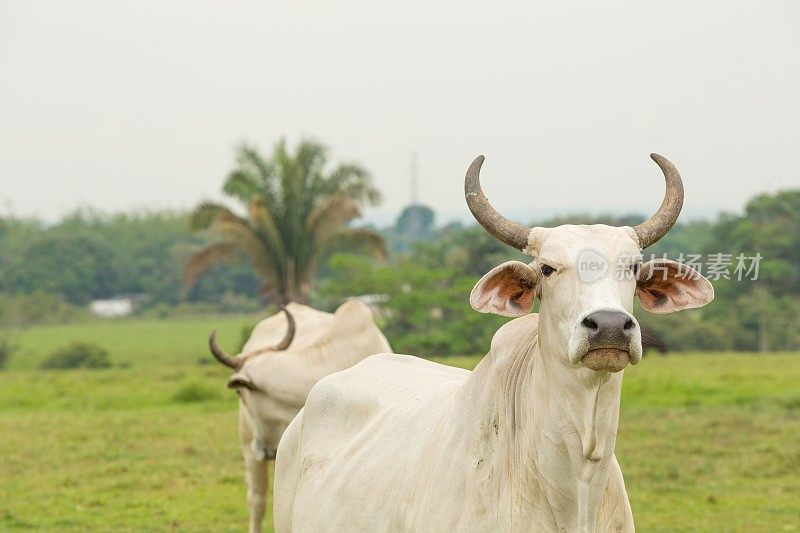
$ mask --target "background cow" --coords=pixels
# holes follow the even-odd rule
[[[268,487],[267,460],[274,459],[278,444],[286,427],[303,406],[313,385],[323,377],[351,366],[369,355],[392,350],[385,337],[374,323],[372,313],[366,305],[355,299],[341,305],[333,314],[322,312],[301,304],[291,303],[280,313],[262,320],[255,328],[239,356],[233,357],[225,353],[217,346],[215,334],[211,334],[210,343],[211,351],[218,360],[236,371],[228,380],[228,387],[235,389],[240,397],[239,422],[240,442],[245,464],[250,533],[260,531],[265,510]]]
[[[322,380],[313,390],[305,407],[290,425],[279,448],[276,470],[275,526],[278,531],[633,531],[633,519],[621,472],[614,453],[623,369],[640,361],[642,353],[640,328],[631,311],[636,294],[647,312],[666,313],[705,305],[714,298],[710,283],[693,270],[672,261],[657,260],[642,264],[641,250],[659,240],[675,223],[683,201],[683,186],[677,171],[664,157],[652,155],[665,174],[668,192],[658,212],[638,227],[588,226],[524,227],[507,220],[490,206],[479,185],[480,156],[468,169],[465,188],[467,201],[477,220],[495,237],[533,256],[531,264],[511,261],[494,268],[475,285],[469,300],[475,310],[519,318],[497,330],[489,352],[472,373],[405,355],[381,354],[369,358],[350,369]],[[537,296],[541,302],[539,314],[529,314]],[[617,258],[627,259],[618,269]]]

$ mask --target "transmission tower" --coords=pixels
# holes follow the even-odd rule
[[[410,167],[411,205],[418,205],[418,161],[416,152],[412,152],[411,156]]]

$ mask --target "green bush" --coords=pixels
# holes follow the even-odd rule
[[[180,403],[194,403],[207,401],[216,399],[218,396],[217,390],[206,385],[195,382],[188,382],[179,387],[172,396],[172,401]]]
[[[4,367],[13,353],[16,349],[16,347],[10,340],[6,339],[0,339],[0,370]]]
[[[95,344],[77,341],[65,347],[61,347],[52,352],[48,358],[42,363],[41,368],[46,369],[66,369],[89,368],[107,368],[111,366],[108,356],[107,350]]]

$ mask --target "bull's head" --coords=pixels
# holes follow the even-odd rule
[[[294,318],[287,308],[282,307],[288,323],[286,332],[282,340],[276,345],[248,352],[237,357],[225,353],[217,344],[216,331],[212,332],[209,339],[210,351],[219,362],[235,371],[227,383],[228,388],[234,389],[239,395],[243,411],[242,416],[248,417],[251,422],[248,426],[253,436],[251,446],[255,455],[259,460],[274,459],[279,439],[289,422],[296,412],[295,406],[287,405],[274,385],[278,368],[268,368],[273,365],[271,358],[258,356],[285,351],[291,344],[295,336],[296,326]]]
[[[697,272],[674,261],[659,259],[642,264],[641,250],[657,242],[675,224],[683,203],[683,185],[677,169],[668,160],[657,154],[651,154],[666,178],[666,194],[660,208],[650,219],[634,227],[616,227],[604,225],[565,225],[552,228],[539,227],[529,228],[506,219],[490,205],[480,186],[479,173],[484,159],[481,155],[470,165],[465,182],[466,200],[475,218],[491,235],[535,258],[528,264],[516,261],[507,262],[491,270],[477,283],[470,297],[470,303],[476,310],[507,316],[521,316],[531,311],[536,297],[540,299],[539,342],[545,353],[556,355],[567,365],[577,368],[585,367],[594,371],[620,371],[629,363],[636,364],[642,359],[641,330],[632,313],[634,295],[638,295],[644,310],[656,313],[666,313],[703,306],[713,299],[713,286]]]
[[[285,350],[290,346],[296,331],[296,325],[293,317],[286,307],[281,307],[281,309],[287,317],[288,326],[284,337],[276,346],[261,349],[236,357],[230,355],[223,351],[218,345],[216,338],[216,330],[212,331],[209,340],[209,347],[212,354],[220,363],[236,371],[240,370],[247,360],[257,355],[268,352],[281,351]]]

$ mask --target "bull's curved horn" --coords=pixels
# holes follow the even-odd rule
[[[649,156],[658,164],[664,174],[666,185],[666,192],[661,205],[656,213],[647,220],[633,228],[637,235],[642,249],[654,244],[668,232],[676,222],[682,208],[684,197],[684,190],[681,178],[675,166],[663,156],[654,153]]]
[[[236,358],[231,356],[226,353],[218,346],[216,338],[216,330],[213,330],[209,338],[209,347],[211,352],[218,361],[224,365],[237,371],[242,365],[244,361],[240,358]]]
[[[508,220],[494,209],[483,192],[480,183],[480,169],[485,158],[482,154],[473,161],[468,170],[465,179],[465,197],[470,210],[475,218],[489,233],[503,242],[519,250],[525,249],[528,245],[528,239],[531,229],[527,227]]]
[[[288,324],[287,330],[283,340],[272,349],[278,351],[286,350],[292,342],[296,331],[296,324],[294,319],[292,315],[286,307],[282,305],[281,309],[285,314],[287,318]]]

